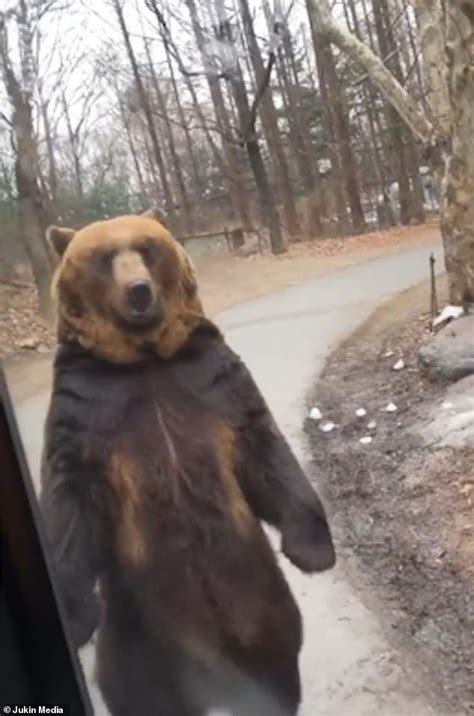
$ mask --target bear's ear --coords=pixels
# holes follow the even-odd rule
[[[58,257],[62,257],[66,249],[76,232],[72,229],[63,227],[50,226],[46,232],[47,239],[53,250]]]
[[[160,209],[156,207],[152,207],[144,212],[142,216],[153,219],[159,223],[166,228],[169,228],[165,213]]]

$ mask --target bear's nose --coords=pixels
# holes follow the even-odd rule
[[[153,297],[150,285],[147,281],[139,280],[132,283],[128,288],[128,302],[133,311],[139,313],[145,313],[150,308]]]

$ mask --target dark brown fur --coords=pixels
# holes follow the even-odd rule
[[[298,655],[301,644],[301,625],[298,610],[259,521],[263,520],[281,530],[283,551],[305,572],[332,567],[334,552],[322,505],[300,469],[244,365],[227,346],[216,328],[203,317],[188,260],[180,248],[171,250],[166,276],[152,274],[163,297],[167,342],[161,326],[146,334],[122,335],[116,326],[107,327],[107,307],[93,297],[87,274],[101,245],[93,243],[92,251],[73,253],[73,241],[65,251],[57,280],[60,303],[60,334],[66,343],[58,351],[44,453],[42,503],[75,643],[79,646],[87,641],[99,623],[97,654],[99,684],[113,716],[203,716],[210,707],[227,707],[240,716],[293,716],[300,700]],[[71,320],[65,294],[73,292],[81,308],[77,323]],[[105,298],[115,288],[96,286]],[[185,339],[183,315],[196,317],[187,326]],[[123,251],[135,245],[129,233]],[[183,288],[183,276],[193,285]],[[101,598],[93,591],[98,582]]]

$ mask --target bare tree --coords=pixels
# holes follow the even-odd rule
[[[441,224],[450,292],[450,300],[454,303],[474,303],[474,148],[472,142],[474,130],[474,78],[471,67],[474,50],[474,16],[472,3],[451,2],[448,12],[443,13],[439,0],[414,0],[420,27],[421,42],[428,78],[430,115],[429,117],[386,67],[381,59],[333,18],[327,0],[306,0],[312,28],[316,37],[322,32],[362,67],[387,101],[391,103],[417,138],[424,146],[433,168],[440,180],[442,202],[441,211]]]
[[[188,120],[184,111],[177,82],[168,40],[162,35],[163,42],[169,74],[174,100],[178,113],[186,143],[190,166],[194,184],[194,192],[197,197],[201,197],[203,192],[203,182],[199,168],[198,163],[194,149]]]
[[[411,133],[406,131],[403,121],[391,104],[386,103],[387,123],[391,137],[390,144],[393,165],[399,186],[400,216],[402,224],[408,224],[412,219],[424,220],[422,198],[416,191],[418,180],[418,170],[416,164],[416,150]],[[386,0],[380,0],[373,4],[373,10],[381,57],[385,59],[385,63],[400,84],[405,84],[405,80],[394,35],[389,9]],[[413,190],[410,181],[410,173],[414,174],[416,170],[416,176],[412,176]]]
[[[184,221],[184,226],[187,233],[191,233],[191,215],[190,202],[182,168],[181,163],[177,150],[173,131],[162,89],[154,67],[150,51],[148,39],[144,38],[144,45],[154,92],[164,129],[173,172],[179,195]]]
[[[323,200],[317,163],[313,162],[309,132],[300,111],[294,76],[290,76],[290,70],[287,64],[287,56],[292,54],[291,40],[285,15],[281,7],[278,12],[272,12],[268,0],[263,0],[263,7],[265,14],[269,33],[274,34],[276,28],[282,37],[282,43],[276,49],[278,61],[277,67],[285,110],[285,114],[288,124],[290,141],[293,154],[301,182],[308,200],[308,227],[310,234],[317,235],[322,233]]]
[[[83,199],[83,188],[79,140],[79,133],[82,122],[80,120],[76,126],[77,127],[73,127],[71,116],[69,109],[69,105],[63,89],[61,93],[61,100],[68,133],[68,137],[72,159],[73,159],[74,175],[77,195],[79,199]],[[83,120],[87,115],[83,114],[81,119]]]
[[[300,234],[300,229],[288,165],[278,125],[277,116],[272,94],[269,90],[264,92],[260,104],[260,113],[267,143],[271,158],[274,166],[287,229],[289,234],[293,236]],[[265,79],[265,67],[255,33],[251,14],[247,0],[239,0],[240,10],[249,49],[250,58],[257,86],[261,86]]]
[[[113,6],[115,10],[132,70],[135,82],[140,105],[144,113],[151,142],[153,153],[153,158],[157,165],[160,176],[160,181],[163,192],[165,208],[171,227],[176,228],[177,221],[172,194],[169,184],[165,165],[153,117],[152,111],[132,44],[129,31],[125,22],[122,6],[122,0],[112,0]]]
[[[17,201],[21,224],[21,232],[31,263],[42,311],[47,317],[51,317],[50,285],[51,271],[50,258],[45,240],[45,231],[49,222],[47,207],[47,198],[41,188],[38,149],[33,123],[33,94],[35,79],[34,52],[33,48],[36,17],[32,16],[27,0],[19,0],[9,16],[4,12],[0,12],[0,67],[11,108],[11,121],[15,144],[15,170],[17,194]],[[9,44],[8,21],[16,22],[19,41],[20,70],[16,73],[13,61],[13,52]]]
[[[361,101],[363,105],[363,111],[366,116],[372,151],[374,168],[377,178],[379,190],[379,195],[377,199],[377,212],[383,211],[381,225],[396,225],[396,216],[388,191],[390,172],[389,162],[385,162],[386,145],[384,141],[385,135],[382,125],[380,114],[380,109],[377,92],[371,83],[364,80],[361,84]],[[356,36],[359,40],[363,40],[364,24],[368,24],[367,9],[365,3],[363,7],[364,13],[362,19],[359,15],[360,4],[353,0],[343,0],[347,26]],[[368,41],[372,49],[375,49],[373,44],[374,40],[369,25],[366,32]]]
[[[49,104],[44,95],[40,81],[38,84],[38,92],[40,108],[43,123],[46,147],[47,151],[48,161],[49,190],[52,203],[55,205],[58,197],[58,174],[56,156],[53,133],[52,131],[49,113]]]
[[[128,114],[124,99],[119,87],[115,71],[112,71],[112,80],[116,94],[119,108],[120,117],[125,130],[138,182],[140,191],[140,195],[142,207],[146,209],[147,195],[142,169],[140,163],[138,151],[133,136],[129,114]]]
[[[217,2],[216,9],[218,25],[215,29],[216,39],[231,51],[230,64],[225,74],[225,78],[231,87],[239,122],[239,134],[241,143],[245,147],[253,174],[258,194],[263,220],[269,232],[271,247],[274,254],[282,253],[286,250],[275,200],[261,152],[260,145],[256,130],[256,119],[259,105],[267,89],[271,73],[275,60],[274,52],[270,52],[265,71],[255,95],[252,105],[250,105],[240,64],[235,53],[234,40],[232,33],[232,26],[223,6]],[[194,0],[185,0],[195,25],[197,22],[197,13]]]
[[[345,103],[341,86],[338,76],[334,55],[331,47],[324,36],[317,37],[319,61],[318,66],[321,79],[326,85],[326,100],[330,123],[338,157],[339,172],[342,176],[343,183],[350,210],[353,228],[356,233],[362,233],[366,228],[354,155],[352,150],[351,137]]]
[[[225,160],[222,158],[208,126],[208,122],[203,112],[191,78],[197,74],[190,72],[182,58],[179,50],[173,41],[162,10],[159,6],[158,0],[146,0],[147,5],[155,15],[162,38],[171,52],[186,83],[193,100],[193,104],[216,160],[229,185],[230,198],[236,215],[240,218],[243,228],[249,231],[252,227],[252,220],[249,203],[246,197],[245,184],[242,168],[242,163],[238,148],[232,138],[232,130],[223,94],[217,77],[210,73],[205,74],[216,119],[216,129],[221,139]],[[205,40],[196,10],[196,21],[192,23],[193,31],[201,58],[205,63]]]

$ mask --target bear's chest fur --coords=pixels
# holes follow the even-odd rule
[[[113,517],[124,553],[137,562],[153,558],[157,548],[161,555],[166,542],[166,553],[172,561],[185,557],[188,561],[199,552],[204,556],[225,532],[234,532],[236,537],[245,537],[252,519],[236,479],[235,433],[231,426],[202,399],[183,388],[170,370],[164,369],[142,374],[132,387],[124,383],[122,396],[128,395],[116,413],[117,427],[109,442],[109,452],[105,466],[105,480],[113,495],[108,505],[117,512]],[[103,403],[99,404],[96,413],[103,410]]]
[[[153,361],[131,366],[114,366],[92,360],[87,356],[60,357],[56,365],[56,380],[48,428],[47,455],[61,454],[78,468],[83,509],[100,516],[107,567],[101,578],[103,592],[110,608],[119,608],[113,596],[120,593],[129,612],[139,614],[146,622],[155,620],[158,604],[165,623],[174,625],[172,631],[186,635],[206,635],[210,638],[220,620],[245,641],[251,639],[265,604],[275,586],[276,568],[262,569],[262,564],[274,565],[274,558],[259,522],[250,509],[239,484],[239,472],[253,470],[251,459],[242,448],[243,410],[226,375],[234,369],[234,358],[229,365],[221,363],[218,349],[181,361]]]
[[[80,436],[80,452],[92,481],[97,484],[104,503],[101,510],[117,533],[118,555],[138,564],[152,557],[157,544],[168,541],[173,551],[189,550],[189,542],[195,547],[220,531],[231,529],[242,536],[247,529],[250,515],[236,479],[236,432],[227,419],[225,405],[211,406],[205,394],[189,389],[171,364],[164,363],[106,370],[92,370],[87,374],[82,373],[75,390],[78,398],[74,414]]]
[[[187,389],[171,368],[163,366],[124,378],[123,384],[103,385],[91,411],[89,445],[93,445],[95,437],[115,424],[108,441],[108,449],[101,478],[106,486],[105,510],[114,538],[113,581],[118,577],[124,589],[133,589],[133,602],[139,603],[141,614],[152,614],[158,602],[168,624],[186,640],[190,638],[194,646],[203,643],[197,632],[211,639],[221,618],[246,641],[253,633],[256,615],[263,607],[262,596],[268,592],[268,574],[261,570],[262,553],[269,555],[269,549],[258,522],[249,509],[237,480],[236,432],[226,418],[225,404],[211,405],[204,395]],[[216,604],[225,605],[225,616],[216,612]],[[237,597],[235,582],[241,582]]]

